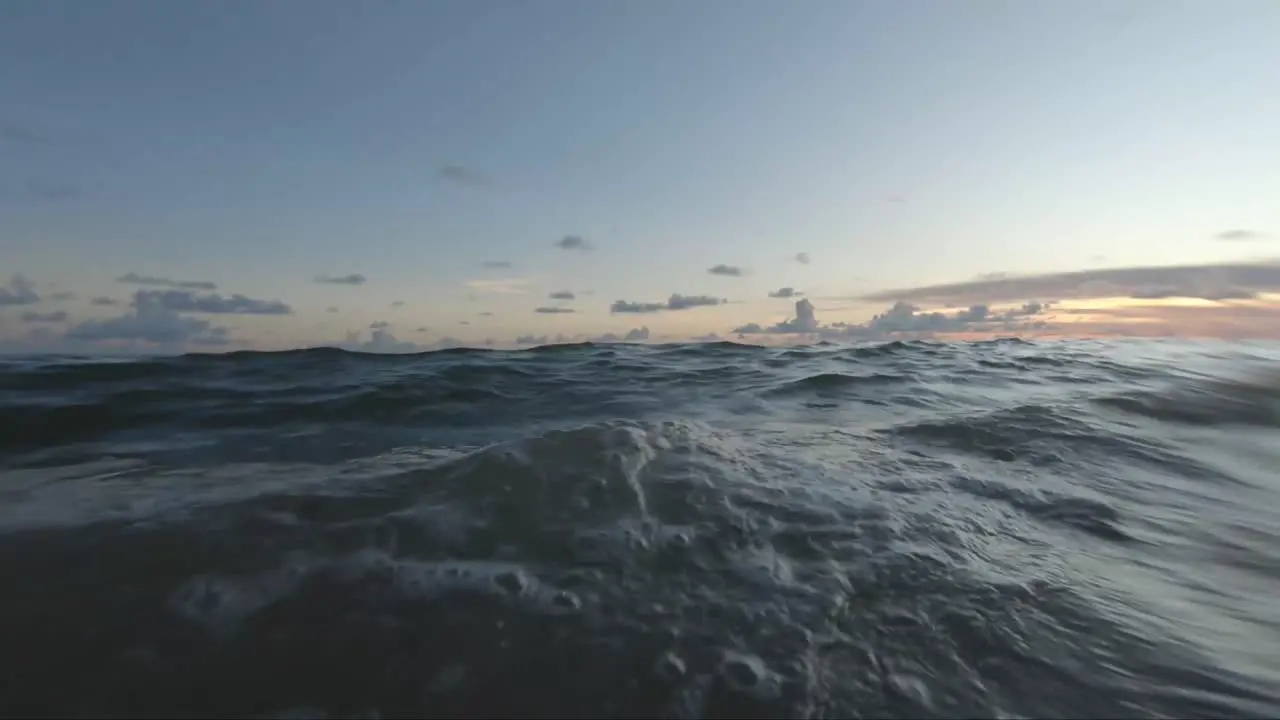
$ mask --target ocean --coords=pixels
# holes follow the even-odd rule
[[[48,717],[1278,717],[1280,699],[1280,345],[1261,343],[976,341],[767,348],[735,344],[561,345],[518,351],[454,350],[415,355],[369,355],[330,349],[123,359],[33,357],[0,359],[0,716]]]

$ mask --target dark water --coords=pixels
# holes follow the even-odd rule
[[[105,362],[65,358],[6,360],[0,366],[0,715],[724,717],[1276,717],[1280,711],[1280,389],[1276,346],[1006,342],[967,344],[895,343],[871,347],[755,348],[736,345],[564,346],[517,352],[454,351],[415,356],[369,356],[328,350]]]

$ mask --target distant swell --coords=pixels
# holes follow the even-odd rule
[[[909,383],[913,380],[912,376],[905,374],[876,373],[863,375],[852,375],[837,373],[820,373],[785,383],[770,390],[769,394],[781,396],[809,393],[822,393],[869,386],[874,386]]]

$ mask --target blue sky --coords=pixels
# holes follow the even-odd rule
[[[878,337],[889,331],[1168,334],[1274,334],[1280,273],[1272,266],[1280,224],[1279,4],[1269,0],[1110,2],[767,1],[505,2],[89,2],[16,0],[0,6],[0,278],[0,343],[9,350],[277,348],[332,344],[382,349],[616,336],[668,341],[708,336],[776,341]],[[1135,276],[1115,268],[1193,266]]]

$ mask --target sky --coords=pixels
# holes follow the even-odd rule
[[[1125,1],[747,0],[271,1],[10,0],[0,5],[0,349],[9,352],[207,351],[337,346],[378,352],[592,340],[667,342],[723,339],[767,344],[904,337],[1079,336],[1280,337],[1280,42],[1280,4],[1271,0]]]

